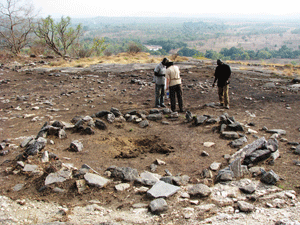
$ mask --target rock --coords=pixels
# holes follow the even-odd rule
[[[25,184],[17,184],[13,187],[13,191],[17,192],[21,190],[23,189],[21,188],[23,188]]]
[[[266,144],[266,148],[272,152],[274,152],[278,150],[278,143],[277,139],[269,139]]]
[[[281,129],[270,129],[272,130],[268,130],[265,132],[269,133],[282,135],[286,135],[286,131]]]
[[[242,137],[231,142],[230,141],[230,146],[234,148],[238,148],[242,146],[243,144],[247,142],[247,137],[245,136],[243,137]]]
[[[104,121],[97,119],[95,122],[95,127],[101,130],[106,130],[107,128],[106,123],[105,125]]]
[[[25,151],[27,155],[35,155],[37,154],[46,146],[47,140],[43,138],[39,138],[36,140],[31,144],[26,147]]]
[[[156,164],[152,163],[150,166],[150,170],[151,172],[155,172],[156,171],[158,166]]]
[[[254,210],[254,206],[252,204],[242,201],[238,201],[237,204],[239,208],[240,211],[245,212],[252,212]]]
[[[158,182],[160,180],[161,176],[161,175],[148,172],[149,171],[146,171],[140,174],[140,178],[137,178],[136,181],[140,182],[142,184],[146,185],[151,186]]]
[[[59,139],[62,139],[67,138],[67,135],[64,129],[59,129],[59,130],[57,135]]]
[[[244,132],[244,129],[240,123],[236,122],[235,122],[231,124],[228,124],[228,128],[233,131],[239,131]]]
[[[249,171],[252,175],[254,177],[260,176],[263,172],[264,171],[265,171],[263,167],[251,167],[249,170]]]
[[[294,220],[286,219],[282,219],[277,221],[276,221],[275,225],[300,225],[300,222]]]
[[[115,119],[115,115],[112,113],[110,113],[106,115],[106,120],[107,118],[108,123],[113,123]]]
[[[187,192],[192,196],[207,197],[211,194],[211,190],[207,185],[203,184],[197,184],[189,187],[188,188]]]
[[[86,173],[84,176],[84,178],[89,185],[98,187],[102,188],[106,186],[109,182],[110,184],[110,180],[107,179],[98,175],[90,173]]]
[[[155,164],[160,165],[166,165],[166,162],[162,161],[164,160],[156,159],[155,162]]]
[[[205,178],[212,178],[213,176],[212,171],[208,169],[204,169],[202,172],[202,177]]]
[[[226,169],[223,169],[219,171],[218,170],[218,174],[216,178],[216,182],[228,181],[232,181],[234,176],[234,173],[228,168],[224,168]]]
[[[217,162],[213,162],[210,166],[210,168],[212,171],[216,171],[219,170],[222,164]]]
[[[110,167],[106,170],[111,172],[111,176],[114,177],[127,181],[135,181],[139,176],[138,171],[129,167]]]
[[[101,111],[100,111],[96,113],[95,112],[95,117],[100,118],[101,118],[109,114],[111,114],[111,112],[109,111],[103,110]]]
[[[162,120],[162,114],[158,113],[154,114],[149,114],[147,117],[148,120],[155,121]]]
[[[239,158],[235,159],[229,166],[230,169],[233,173],[235,178],[240,178],[242,176],[241,165],[241,159]]]
[[[171,184],[166,183],[163,181],[158,181],[157,183],[153,185],[153,187],[149,190],[147,192],[148,195],[154,198],[166,198],[174,194],[181,189],[180,188],[180,187],[175,186]]]
[[[278,180],[279,182],[280,178],[273,170],[270,170],[270,171],[264,174],[263,175],[261,178],[261,182],[272,185],[275,185],[277,182]]]
[[[271,153],[270,157],[271,161],[268,163],[273,165],[274,164],[276,159],[280,157],[280,153],[278,149],[277,151]]]
[[[130,188],[130,184],[126,183],[122,183],[117,185],[116,184],[115,189],[120,192],[122,191],[124,191],[129,188]]]
[[[51,126],[63,129],[65,125],[64,124],[63,122],[59,121],[54,121]]]
[[[266,149],[260,149],[262,150],[257,150],[253,152],[249,155],[246,156],[244,160],[244,164],[248,165],[249,164],[253,164],[264,160],[270,157],[270,156],[272,152],[270,150]]]
[[[167,210],[168,208],[167,202],[162,198],[158,198],[160,199],[156,199],[150,202],[149,207],[152,213],[158,213],[158,214]]]
[[[240,158],[242,162],[246,156],[247,155],[249,155],[254,151],[260,148],[266,144],[267,143],[265,138],[263,137],[256,140],[250,144],[246,145],[246,146],[239,150],[234,154],[231,157],[231,161],[236,160],[234,159],[239,158]]]
[[[79,194],[80,193],[81,194],[82,193],[87,189],[86,185],[86,181],[83,179],[79,179],[81,180],[76,180],[76,186]]]
[[[190,111],[186,111],[186,113],[185,117],[187,122],[191,122],[193,120],[193,116],[191,112]]]
[[[41,158],[41,162],[45,163],[48,162],[49,162],[49,156],[48,151],[44,151]]]
[[[229,139],[239,139],[240,136],[239,135],[237,132],[229,131],[224,131],[221,133],[224,138]]]
[[[169,175],[167,176],[161,177],[160,180],[170,184],[173,184],[179,186],[183,185],[187,185],[190,178],[190,177],[186,175],[180,176],[175,176]]]
[[[63,168],[57,172],[53,173],[51,173],[46,177],[45,182],[45,186],[49,185],[53,183],[63,182],[71,178],[72,176],[72,171],[69,170],[65,168]]]
[[[119,111],[119,109],[112,107],[110,111],[112,113],[116,116],[114,117],[119,117],[123,114]]]
[[[149,126],[149,121],[148,120],[144,120],[140,122],[139,121],[139,126],[142,128],[144,128],[148,126]]]
[[[297,146],[296,147],[294,151],[294,154],[300,155],[300,145],[299,145]]]
[[[207,151],[202,151],[201,156],[205,157],[209,156],[209,153],[205,152]]]
[[[26,137],[22,142],[20,145],[21,148],[27,147],[29,144],[34,138],[32,137]]]
[[[216,144],[213,142],[205,142],[203,143],[204,147],[208,147],[208,148],[213,146],[214,145]]]
[[[208,118],[207,116],[195,116],[193,122],[194,125],[197,126],[204,124],[205,122]]]
[[[253,184],[251,184],[241,187],[240,186],[240,190],[244,193],[249,194],[251,194],[255,192],[255,188]]]
[[[83,144],[77,140],[73,141],[70,145],[69,149],[71,150],[69,151],[79,152],[83,150]]]

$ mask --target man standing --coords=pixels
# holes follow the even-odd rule
[[[168,62],[166,66],[167,68],[166,72],[166,76],[167,82],[166,81],[167,86],[167,90],[169,87],[169,92],[171,105],[171,109],[174,113],[176,106],[176,95],[177,97],[179,108],[179,112],[183,112],[183,108],[182,91],[181,83],[182,83],[178,66],[174,65],[173,62]]]
[[[229,89],[229,85],[230,81],[229,81],[231,73],[231,69],[230,66],[224,63],[219,59],[217,61],[217,65],[214,76],[215,76],[215,78],[212,86],[214,87],[215,85],[216,80],[217,82],[219,99],[221,106],[225,106],[226,109],[229,109],[229,93],[228,95]]]
[[[165,107],[164,103],[165,87],[165,81],[166,63],[168,62],[168,58],[164,58],[161,63],[160,63],[155,67],[154,72],[155,78],[154,76],[155,86],[155,106],[156,108]]]

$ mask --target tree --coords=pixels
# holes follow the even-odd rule
[[[22,0],[6,0],[4,4],[0,2],[0,44],[3,48],[7,49],[14,54],[17,55],[20,53],[21,49],[25,47],[29,43],[30,39],[30,35],[32,32],[32,27],[33,21],[36,16],[34,13],[34,9],[33,5],[27,3]]]
[[[75,29],[69,26],[71,26],[71,18],[69,17],[63,18],[65,17],[61,17],[61,21],[57,23],[55,23],[51,16],[48,16],[48,17],[44,19],[40,19],[37,24],[34,31],[37,36],[45,42],[50,49],[60,56],[63,56],[67,54],[67,50],[74,44],[81,34],[82,32],[82,27],[80,23]]]
[[[103,53],[101,52],[104,52],[108,45],[106,44],[105,43],[106,39],[105,41],[105,38],[94,38],[93,41],[93,45],[92,49],[95,50],[97,56],[99,56]]]

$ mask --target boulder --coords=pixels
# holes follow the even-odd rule
[[[167,202],[162,198],[158,198],[160,199],[156,199],[150,202],[149,207],[152,213],[158,213],[158,214],[167,210],[168,208]]]
[[[117,178],[121,179],[125,181],[133,181],[137,180],[138,177],[139,179],[139,174],[137,170],[129,167],[116,167],[112,166],[114,167],[110,167],[106,170],[111,172],[111,176]]]
[[[188,188],[187,192],[192,196],[207,197],[211,194],[211,190],[207,185],[203,184],[195,184],[197,185],[193,185],[189,187]]]
[[[105,187],[109,182],[110,184],[110,180],[107,179],[98,175],[91,173],[86,173],[84,176],[84,178],[89,185],[99,187],[101,188]]]
[[[261,182],[271,185],[275,185],[277,182],[278,180],[279,182],[280,178],[273,170],[270,170],[270,171],[264,174],[261,178]]]
[[[47,176],[45,180],[45,184],[46,186],[51,184],[54,183],[63,182],[72,177],[72,171],[66,168],[63,168],[57,172],[53,173],[51,173]]]
[[[180,190],[180,187],[170,184],[166,183],[163,181],[158,181],[158,182],[154,184],[152,188],[147,191],[147,194],[152,197],[155,198],[166,198],[174,194]]]
[[[79,152],[83,150],[83,144],[77,140],[76,140],[71,143],[69,148],[71,152],[72,151]]]

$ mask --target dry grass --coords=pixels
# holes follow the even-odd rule
[[[77,60],[68,60],[60,59],[57,61],[51,62],[49,66],[52,67],[87,67],[91,65],[98,64],[121,64],[142,63],[157,63],[161,62],[162,58],[164,58],[164,56],[159,57],[155,56],[152,56],[148,53],[141,52],[136,54],[128,53],[120,53],[117,55],[107,56],[95,57],[85,58],[81,58]],[[187,57],[183,57],[177,56],[174,61],[176,62],[187,61],[188,59]],[[173,59],[172,57],[171,60]]]

